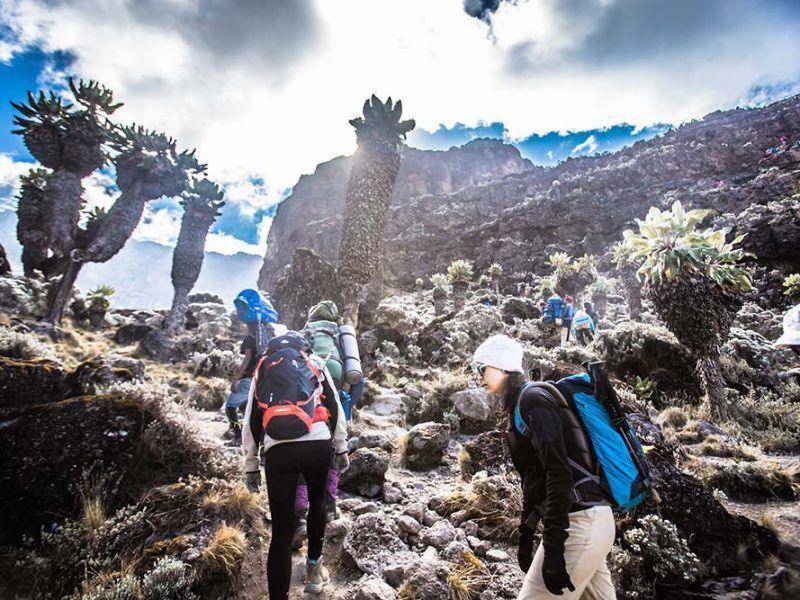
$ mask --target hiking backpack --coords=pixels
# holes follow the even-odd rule
[[[299,438],[309,432],[314,422],[327,422],[330,417],[329,411],[322,405],[323,396],[322,375],[319,369],[310,358],[311,348],[305,337],[300,333],[291,331],[269,340],[264,354],[260,360],[254,374],[254,400],[263,412],[262,425],[265,434],[276,440],[290,440]]]
[[[555,324],[556,319],[562,319],[566,303],[560,296],[552,296],[548,300],[543,313],[542,320],[543,324]]]
[[[337,390],[341,390],[344,384],[344,370],[339,337],[339,328],[336,322],[338,311],[334,303],[330,301],[322,301],[309,311],[309,317],[303,331],[311,346],[314,353],[323,359]]]
[[[576,433],[578,447],[590,447],[596,466],[595,473],[569,458],[570,466],[581,475],[573,484],[573,502],[592,505],[581,501],[580,486],[590,481],[600,485],[613,501],[613,509],[621,511],[629,510],[642,502],[652,485],[648,464],[641,445],[604,371],[602,362],[586,363],[588,373],[573,375],[562,379],[555,383],[545,382],[528,383],[524,389],[533,386],[543,389],[563,412],[573,426],[571,430]],[[518,432],[527,437],[531,434],[522,416],[518,399],[514,414],[514,426]]]
[[[234,300],[237,316],[243,323],[258,323],[258,329],[256,337],[257,356],[263,353],[270,339],[278,333],[275,327],[279,315],[268,298],[258,291],[253,289],[245,289],[239,293]]]

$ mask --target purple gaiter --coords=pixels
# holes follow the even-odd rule
[[[329,498],[336,499],[338,494],[339,474],[338,470],[334,468],[330,468],[328,472],[326,491]]]

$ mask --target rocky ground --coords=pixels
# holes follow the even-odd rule
[[[640,323],[630,323],[623,298],[610,296],[597,341],[587,348],[556,348],[554,338],[539,326],[537,302],[474,287],[460,312],[435,316],[430,293],[388,294],[359,338],[369,379],[367,392],[350,425],[351,470],[341,479],[340,516],[328,528],[324,558],[334,574],[328,598],[514,598],[522,580],[515,558],[515,532],[521,500],[516,476],[508,463],[499,417],[465,365],[475,346],[489,334],[505,331],[524,342],[526,367],[549,379],[579,371],[586,358],[605,359],[648,451],[661,504],[650,501],[618,519],[618,543],[610,563],[622,598],[790,597],[798,587],[796,542],[799,528],[800,372],[790,356],[770,349],[780,313],[749,303],[743,308],[724,352],[723,368],[738,415],[727,424],[705,421],[689,356],[647,310]],[[112,311],[98,330],[70,318],[62,331],[49,330],[34,319],[44,286],[32,280],[1,278],[4,303],[0,324],[0,449],[0,593],[3,597],[152,598],[263,597],[265,560],[271,527],[265,493],[250,495],[242,485],[238,453],[221,440],[227,426],[221,410],[231,371],[238,364],[237,329],[229,310],[216,297],[194,296],[187,333],[172,339],[160,331],[161,313],[154,311]],[[302,597],[303,553],[295,554],[295,598]]]

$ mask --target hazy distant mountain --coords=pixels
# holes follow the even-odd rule
[[[170,276],[173,248],[154,243],[129,240],[120,253],[106,263],[88,263],[81,272],[76,286],[84,292],[100,284],[109,284],[117,290],[112,300],[114,306],[120,308],[167,308],[171,305],[173,291]],[[229,256],[215,253],[206,253],[201,274],[193,292],[208,292],[217,294],[227,301],[231,301],[238,291],[247,287],[255,287],[262,257],[241,253]],[[0,241],[6,249],[15,274],[21,273],[20,248],[16,238],[16,215],[12,212],[0,212]]]

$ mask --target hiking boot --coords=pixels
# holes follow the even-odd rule
[[[330,580],[329,572],[322,564],[321,557],[315,561],[307,558],[306,567],[306,581],[305,592],[310,593],[318,594],[322,592],[325,586]]]
[[[299,518],[294,534],[292,545],[292,550],[299,550],[307,538],[307,524],[305,518]]]
[[[225,446],[232,447],[240,447],[242,444],[242,432],[241,427],[235,427],[233,430],[233,435],[229,442]]]

